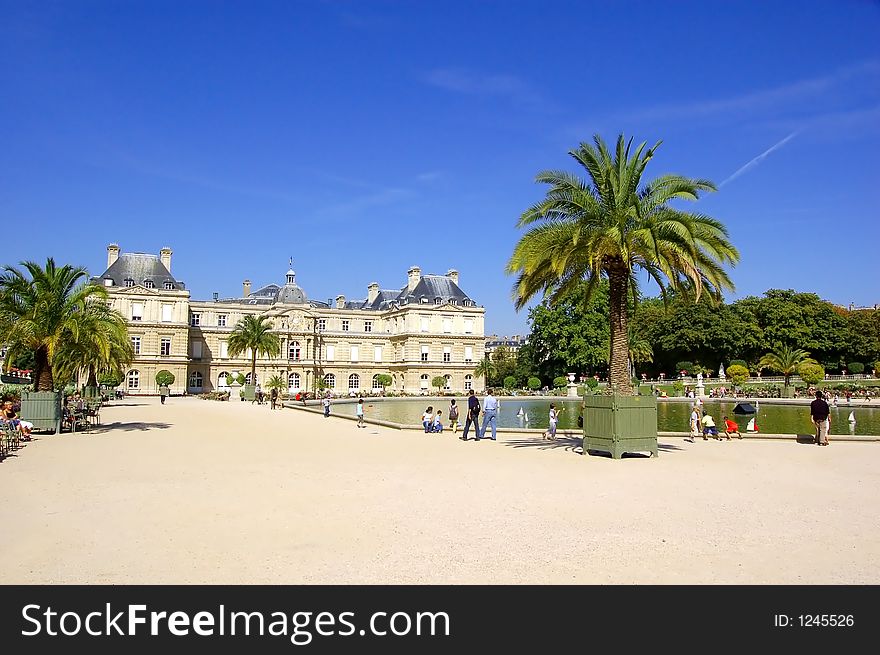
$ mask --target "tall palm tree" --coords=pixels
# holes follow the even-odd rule
[[[10,266],[4,266],[0,281],[0,331],[4,336],[10,358],[29,351],[34,353],[36,365],[33,375],[35,391],[53,391],[55,384],[55,358],[65,345],[80,338],[80,331],[87,328],[86,312],[92,300],[106,300],[107,294],[103,287],[87,283],[88,272],[83,268],[66,265],[58,267],[53,258],[48,258],[45,267],[30,261],[21,262],[25,272]]]
[[[495,363],[492,359],[489,353],[485,353],[484,357],[478,364],[474,370],[474,375],[477,377],[484,377],[487,386],[488,386],[490,378],[494,378],[497,373],[497,367]]]
[[[104,302],[89,302],[83,314],[78,333],[65,340],[56,353],[56,372],[61,378],[70,379],[78,371],[87,371],[87,386],[97,387],[99,374],[112,374],[118,379],[122,378],[124,371],[133,360],[134,354],[125,319],[120,313],[110,308]]]
[[[784,386],[788,388],[790,381],[790,377],[797,372],[798,367],[803,363],[816,364],[817,362],[809,356],[808,352],[802,349],[795,349],[785,345],[777,349],[764,355],[758,363],[759,370],[766,368],[783,374],[784,378]]]
[[[718,300],[722,290],[735,288],[723,266],[737,264],[740,254],[730,242],[724,224],[701,213],[684,211],[669,205],[674,200],[697,200],[702,192],[716,190],[711,181],[666,174],[644,184],[641,176],[661,142],[646,150],[644,141],[632,153],[632,142],[620,134],[613,154],[598,134],[593,144],[583,143],[569,153],[588,174],[587,181],[565,171],[542,171],[536,181],[551,185],[545,198],[521,214],[518,227],[533,226],[521,237],[508,263],[507,272],[518,275],[513,294],[517,309],[521,309],[540,291],[554,304],[584,280],[588,281],[588,298],[602,277],[609,280],[610,359],[610,383],[621,393],[633,392],[628,368],[628,296],[637,297],[637,271],[642,270],[659,285],[663,298],[670,289],[699,298],[704,292]]]
[[[229,356],[234,357],[250,350],[251,354],[251,384],[255,382],[256,378],[255,373],[257,354],[276,358],[280,352],[280,342],[278,336],[271,332],[272,326],[268,318],[248,315],[237,323],[230,336],[228,342]]]

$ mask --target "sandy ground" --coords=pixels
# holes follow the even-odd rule
[[[877,584],[880,580],[880,490],[879,443],[836,443],[824,448],[787,441],[686,442],[662,437],[660,458],[582,456],[578,442],[561,438],[554,444],[523,435],[499,436],[499,441],[463,442],[449,434],[435,435],[370,426],[360,430],[350,421],[288,409],[272,412],[265,406],[172,397],[164,407],[155,399],[125,399],[102,409],[103,429],[88,434],[43,436],[0,464],[0,550],[3,556],[2,583],[215,583],[219,584],[402,583],[636,583]]]

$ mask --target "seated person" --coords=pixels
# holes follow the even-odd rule
[[[718,431],[713,418],[708,414],[704,414],[702,418],[702,423],[704,438],[710,435],[718,438]]]
[[[441,417],[442,411],[438,410],[435,415],[433,419],[432,425],[431,432],[438,433],[442,433],[443,429],[443,426],[441,422]]]
[[[433,406],[428,406],[423,414],[422,418],[422,422],[424,429],[425,433],[431,432],[434,420]]]
[[[724,416],[723,418],[725,425],[725,434],[728,439],[730,439],[731,435],[735,435],[742,440],[742,437],[738,429],[737,423],[729,419],[728,416]]]
[[[30,441],[33,424],[27,421],[22,420],[13,408],[12,400],[8,400],[3,403],[2,411],[0,411],[2,418],[6,420],[12,427],[20,432],[23,441]]]

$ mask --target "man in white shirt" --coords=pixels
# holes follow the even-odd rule
[[[487,425],[491,425],[492,434],[491,438],[494,442],[496,439],[496,432],[497,414],[499,403],[493,394],[493,390],[489,388],[483,404],[483,410],[484,414],[481,434],[479,431],[476,440],[478,441],[486,436]]]

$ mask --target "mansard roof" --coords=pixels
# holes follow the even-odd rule
[[[161,261],[159,256],[145,253],[120,253],[118,257],[103,274],[92,279],[100,284],[103,279],[113,279],[113,286],[126,287],[125,280],[132,280],[135,285],[143,285],[147,280],[151,281],[156,288],[163,289],[166,282],[170,282],[174,290],[185,290],[185,284],[175,279]]]

